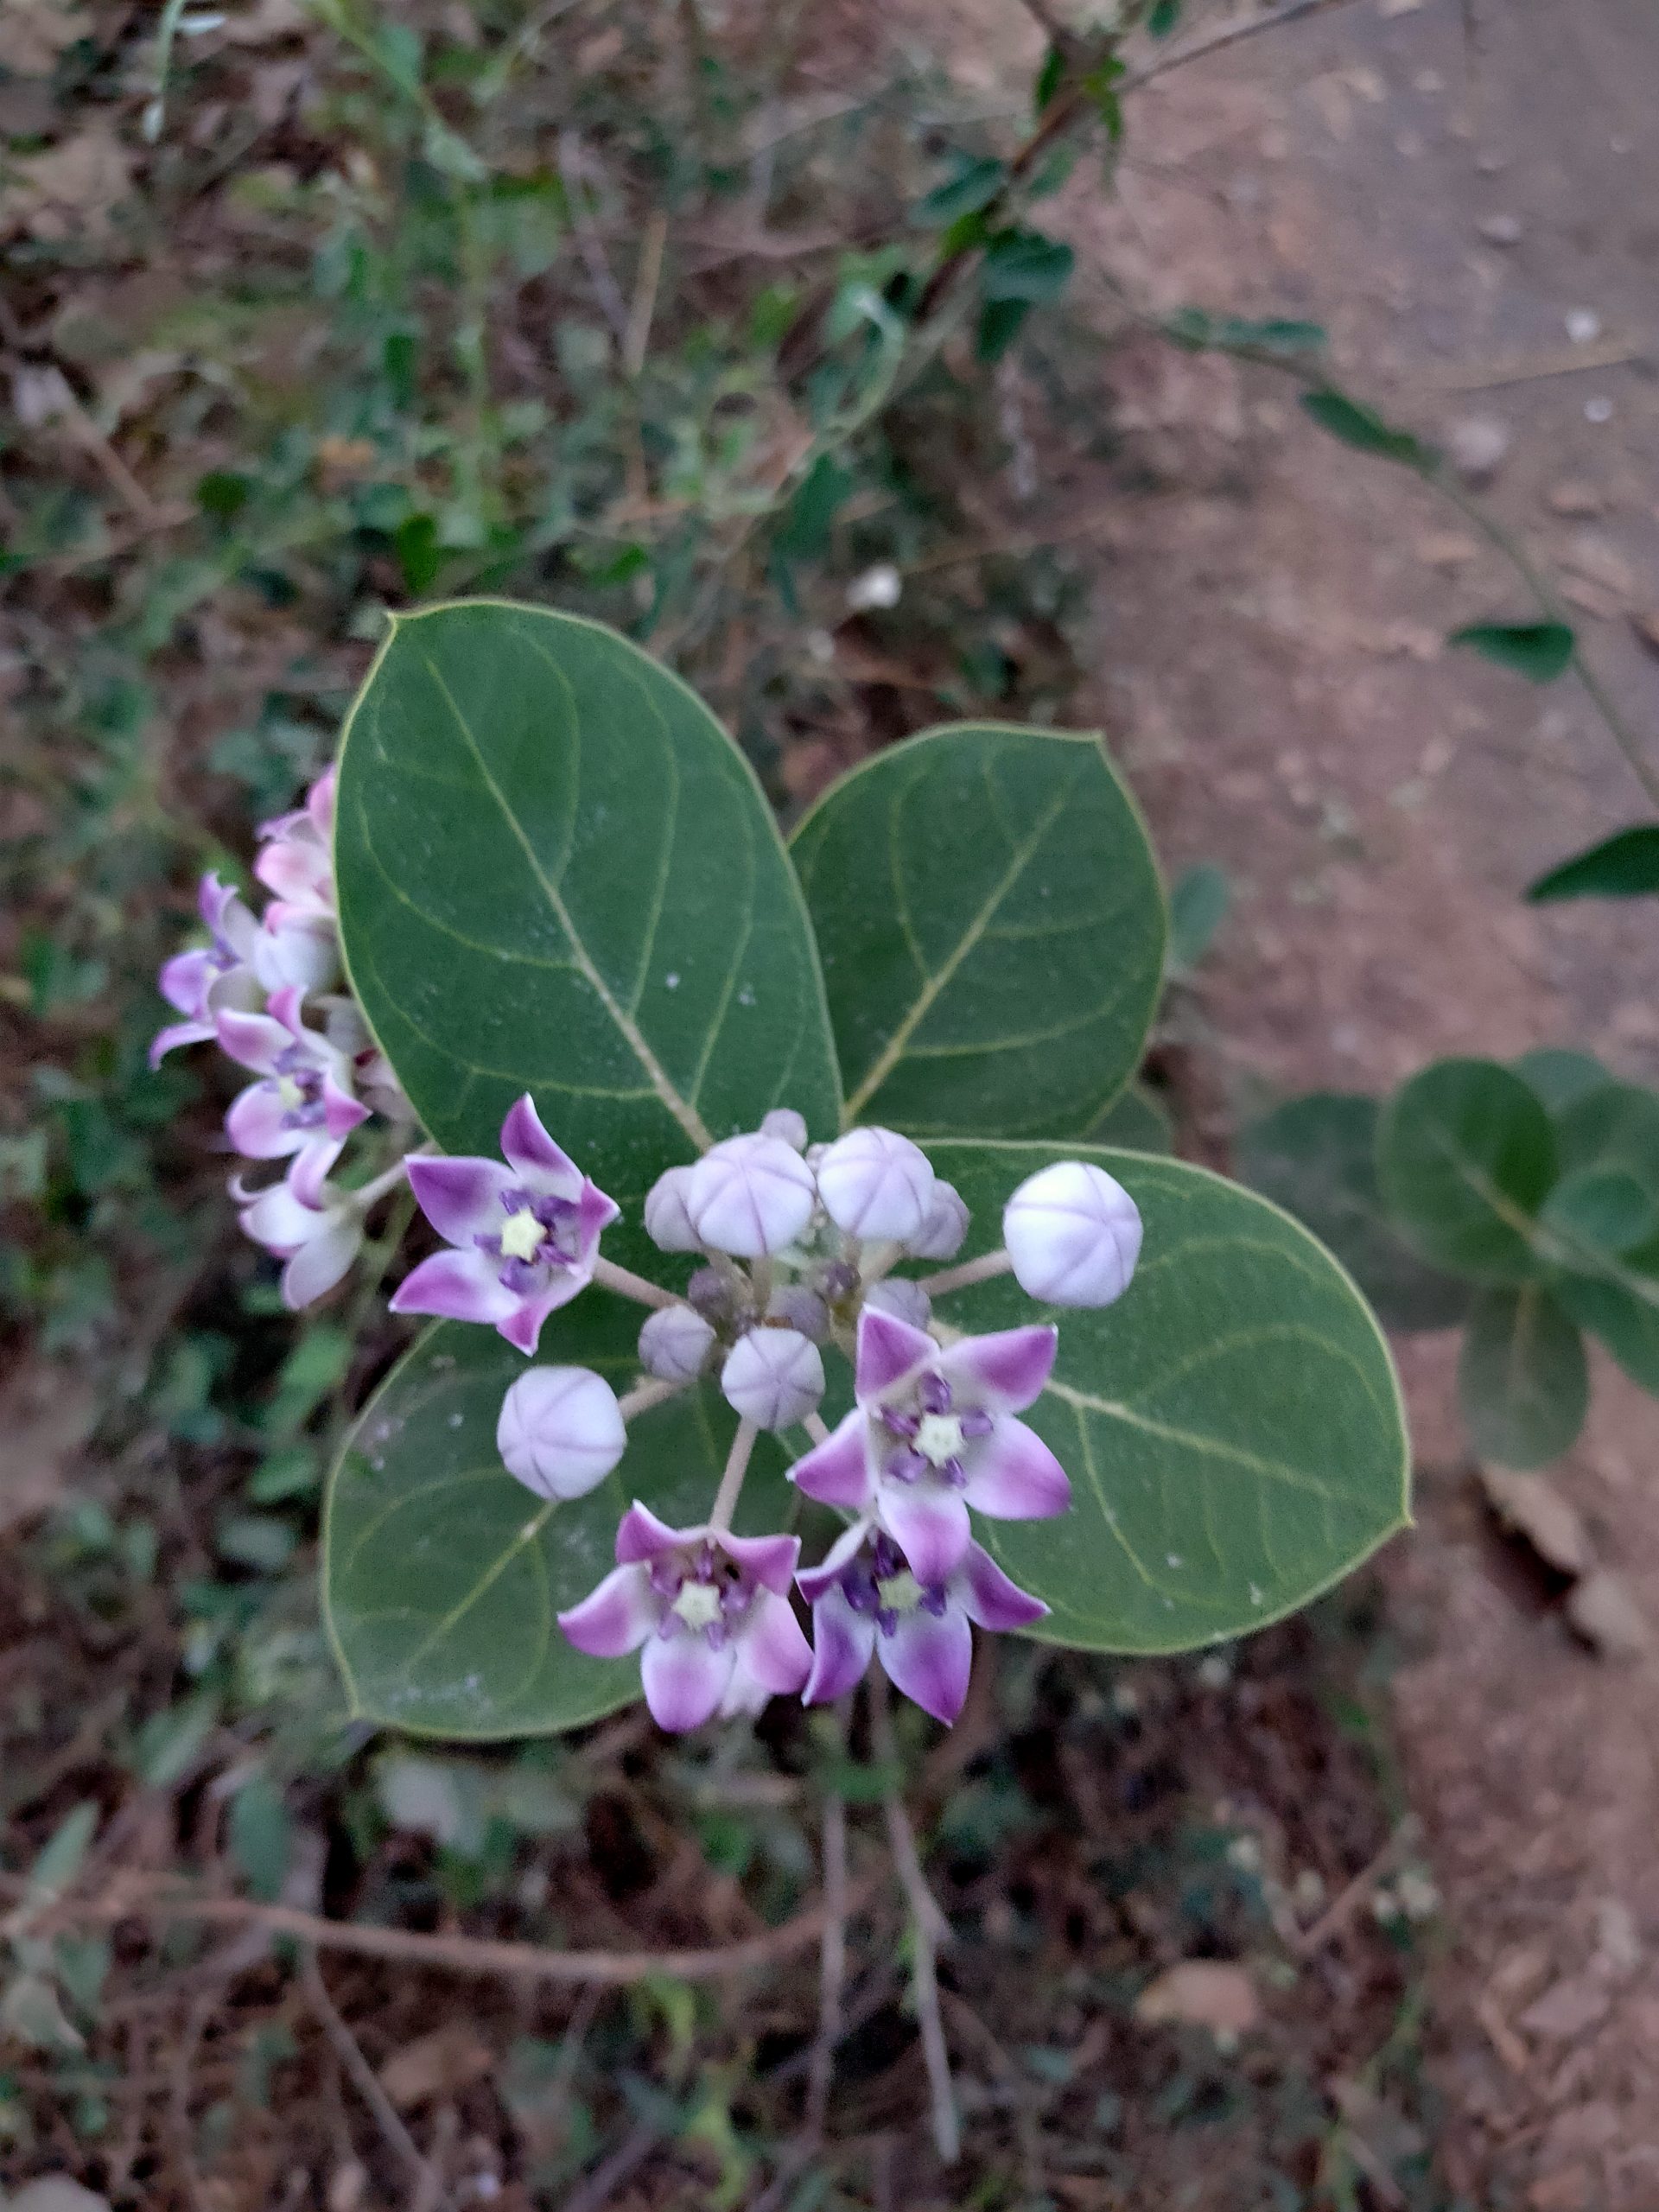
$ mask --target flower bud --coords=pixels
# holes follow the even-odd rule
[[[804,1117],[793,1109],[781,1108],[768,1112],[760,1122],[760,1134],[783,1141],[798,1153],[804,1153],[807,1146],[808,1130]]]
[[[970,1217],[969,1210],[955,1187],[944,1179],[936,1179],[932,1204],[918,1231],[905,1240],[907,1250],[915,1257],[945,1262],[956,1256],[965,1237]]]
[[[824,1371],[818,1350],[807,1338],[792,1329],[764,1327],[750,1331],[734,1346],[721,1370],[721,1384],[727,1400],[742,1417],[766,1429],[781,1429],[798,1422],[817,1408],[824,1389]]]
[[[737,1307],[733,1287],[727,1277],[713,1266],[702,1266],[694,1270],[688,1281],[686,1296],[699,1314],[718,1329],[729,1325]]]
[[[917,1329],[925,1330],[931,1315],[931,1300],[918,1283],[902,1278],[887,1277],[874,1284],[866,1294],[863,1304],[899,1319]]]
[[[767,1319],[797,1331],[818,1344],[825,1341],[830,1331],[830,1316],[826,1300],[817,1291],[803,1283],[785,1282],[774,1287],[766,1307]]]
[[[646,1196],[644,1209],[645,1229],[660,1249],[669,1252],[696,1250],[699,1241],[687,1209],[687,1189],[691,1169],[677,1166],[663,1173]]]
[[[915,1143],[894,1132],[877,1128],[855,1128],[829,1147],[818,1168],[820,1196],[830,1217],[844,1232],[861,1238],[906,1241],[921,1230],[932,1203],[937,1182],[931,1164]]]
[[[1141,1244],[1142,1222],[1135,1201],[1117,1181],[1094,1165],[1063,1160],[1040,1171],[1020,1185],[1009,1198],[1003,1217],[1004,1237],[1016,1279],[1029,1295],[1047,1304],[1080,1307],[1106,1306],[1121,1295],[1131,1279]]]
[[[778,1137],[754,1133],[729,1139],[715,1146],[690,1169],[685,1190],[686,1209],[698,1240],[705,1245],[746,1259],[781,1251],[800,1234],[810,1219],[817,1198],[812,1174],[799,1154]]]
[[[676,1305],[653,1312],[643,1325],[639,1341],[639,1355],[642,1367],[649,1375],[666,1382],[690,1382],[702,1370],[716,1338],[710,1323],[689,1306]]]
[[[621,1459],[626,1442],[624,1422],[613,1392],[598,1374],[581,1367],[532,1367],[513,1382],[503,1401],[497,1428],[497,1447],[509,1471],[538,1496],[550,1500],[569,1500],[584,1495],[600,1484]]]

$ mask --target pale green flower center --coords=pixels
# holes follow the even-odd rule
[[[959,1455],[964,1441],[961,1421],[952,1414],[929,1414],[922,1415],[913,1447],[936,1467]]]
[[[877,1582],[877,1595],[881,1609],[898,1613],[906,1612],[918,1607],[923,1594],[921,1586],[913,1574],[906,1569],[893,1576]]]
[[[524,1261],[532,1259],[549,1234],[547,1228],[528,1209],[510,1215],[505,1222],[500,1235],[500,1249],[504,1257]]]
[[[682,1586],[672,1604],[671,1610],[692,1631],[702,1631],[715,1625],[722,1616],[719,1590],[708,1583],[688,1580]]]
[[[305,1093],[301,1084],[290,1075],[281,1075],[276,1079],[276,1088],[280,1102],[285,1112],[296,1112],[307,1103]]]

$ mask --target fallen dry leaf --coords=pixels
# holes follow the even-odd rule
[[[1570,2041],[1599,2023],[1610,2007],[1611,1999],[1605,1986],[1595,1978],[1585,1975],[1559,1980],[1521,2016],[1518,2024],[1523,2032],[1541,2041]]]
[[[1553,512],[1564,518],[1580,519],[1593,518],[1604,513],[1606,500],[1593,485],[1577,480],[1566,480],[1550,487],[1546,494],[1546,503]]]
[[[1568,1594],[1564,1606],[1569,1623],[1584,1641],[1603,1656],[1621,1659],[1638,1658],[1649,1649],[1652,1640],[1649,1622],[1626,1584],[1612,1572],[1601,1568],[1585,1576]]]
[[[1541,1476],[1483,1466],[1477,1472],[1488,1504],[1506,1529],[1527,1542],[1542,1562],[1560,1574],[1575,1577],[1587,1573],[1595,1565],[1593,1548],[1576,1510]]]
[[[8,0],[0,15],[0,67],[18,76],[46,76],[53,71],[59,57],[87,29],[77,0]]]
[[[1161,1974],[1141,1993],[1135,2007],[1135,2017],[1146,2024],[1178,2024],[1205,2028],[1217,2036],[1239,2036],[1249,2031],[1259,2023],[1260,2008],[1251,1976],[1243,1966],[1223,1961],[1196,1960],[1184,1961]]]
[[[380,2081],[392,2103],[400,2109],[410,2109],[440,2096],[453,2096],[489,2074],[495,2063],[494,2053],[468,2023],[455,2020],[433,2031],[396,2050],[379,2069]]]
[[[0,1389],[0,1533],[38,1516],[56,1503],[63,1489],[69,1465],[89,1437],[97,1418],[97,1399],[91,1387],[54,1363],[42,1361],[19,1366]]]
[[[1632,565],[1611,541],[1599,533],[1586,531],[1577,533],[1561,555],[1564,566],[1582,579],[1628,601],[1637,597],[1641,588]]]
[[[19,227],[42,242],[59,243],[75,238],[98,238],[107,233],[114,211],[130,194],[132,179],[132,157],[108,127],[96,126],[40,154],[17,159],[9,164],[10,181],[0,194],[0,235]]]

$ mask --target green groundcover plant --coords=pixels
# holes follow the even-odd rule
[[[350,1273],[368,1216],[405,1179],[434,1236],[391,1302],[434,1319],[365,1406],[331,1476],[324,1552],[326,1614],[355,1710],[403,1730],[480,1739],[571,1729],[638,1697],[671,1729],[756,1710],[772,1694],[842,1697],[876,1657],[896,1687],[947,1723],[964,1698],[974,1625],[1100,1651],[1166,1653],[1238,1635],[1304,1605],[1406,1520],[1407,1452],[1397,1385],[1376,1323],[1338,1263],[1275,1205],[1197,1166],[1086,1141],[1137,1067],[1165,969],[1166,915],[1157,868],[1135,806],[1094,737],[976,723],[925,733],[861,763],[826,792],[785,842],[744,758],[690,691],[611,631],[539,608],[478,600],[396,619],[347,721],[337,766],[262,842],[263,916],[209,877],[201,896],[209,942],[168,963],[162,986],[180,1014],[156,1051],[212,1038],[250,1074],[225,1126],[257,1182],[232,1182],[245,1230],[283,1258],[285,1297],[307,1305]]]

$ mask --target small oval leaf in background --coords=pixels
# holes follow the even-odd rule
[[[920,1133],[1065,1135],[1087,1130],[1135,1073],[1161,983],[1167,922],[1157,868],[1137,810],[1094,738],[986,724],[955,726],[916,736],[874,756],[834,785],[804,818],[791,843],[818,939],[848,1098],[847,1119],[873,1121]]]
[[[1431,1267],[1403,1241],[1387,1217],[1378,1190],[1376,1163],[1379,1102],[1365,1095],[1317,1091],[1290,1101],[1245,1127],[1236,1141],[1234,1162],[1239,1179],[1303,1222],[1348,1268],[1386,1325],[1403,1331],[1431,1331],[1453,1326],[1465,1318],[1471,1294],[1468,1285]]]
[[[1556,1147],[1549,1116],[1541,1099],[1522,1078],[1494,1061],[1451,1058],[1428,1066],[1396,1091],[1383,1107],[1378,1135],[1378,1185],[1389,1215],[1420,1252],[1438,1266],[1489,1280],[1522,1281],[1539,1271],[1533,1249],[1534,1217],[1556,1175]]]
[[[1226,916],[1230,902],[1230,887],[1225,872],[1215,863],[1205,862],[1184,869],[1172,886],[1169,897],[1170,923],[1167,960],[1171,974],[1178,976],[1190,975],[1204,957]]]
[[[447,1151],[495,1153],[499,1122],[514,1097],[529,1090],[557,1141],[636,1218],[645,1190],[664,1166],[787,1103],[822,1136],[834,1132],[840,1099],[833,1047],[810,925],[770,809],[742,756],[694,694],[624,639],[599,626],[531,607],[480,600],[398,618],[348,717],[340,760],[336,836],[341,929],[347,968],[370,1022],[429,1131]]]
[[[1449,635],[1448,645],[1470,648],[1492,662],[1540,684],[1555,682],[1570,666],[1575,648],[1575,634],[1567,624],[1548,620],[1521,625],[1477,624],[1461,628]]]
[[[1531,901],[1540,903],[1587,898],[1624,898],[1659,894],[1659,823],[1640,823],[1626,828],[1549,870],[1529,886],[1525,896]]]
[[[1597,1090],[1615,1080],[1607,1070],[1591,1055],[1565,1048],[1542,1047],[1523,1054],[1513,1063],[1514,1071],[1522,1077],[1554,1114],[1590,1091]]]
[[[1459,1404],[1477,1453],[1503,1465],[1527,1471],[1544,1465],[1568,1450],[1580,1433],[1588,1404],[1588,1371],[1581,1338],[1572,1319],[1542,1286],[1494,1287],[1481,1292],[1475,1303],[1459,1353]]]
[[[545,1503],[505,1471],[495,1448],[496,1423],[504,1392],[527,1363],[489,1329],[442,1323],[422,1336],[359,1414],[331,1478],[324,1534],[324,1598],[330,1634],[357,1714],[413,1732],[474,1739],[564,1731],[601,1716],[639,1695],[638,1661],[594,1661],[568,1645],[555,1619],[611,1569],[616,1524],[634,1497],[676,1526],[705,1520],[736,1422],[711,1385],[650,1411],[632,1427],[624,1461],[594,1492],[566,1503]],[[638,1308],[592,1289],[547,1324],[540,1360],[593,1367],[620,1391],[637,1372]],[[775,1441],[760,1440],[736,1522],[742,1532],[783,1527],[791,1503]]]
[[[1107,1310],[1056,1313],[1060,1342],[1052,1384],[1027,1415],[1071,1473],[1074,1508],[1053,1522],[982,1522],[977,1534],[1007,1571],[1053,1608],[1036,1632],[1046,1640],[1104,1651],[1148,1652],[1188,1649],[1262,1625],[1316,1597],[1407,1522],[1408,1460],[1402,1409],[1388,1351],[1372,1317],[1344,1273],[1299,1224],[1254,1194],[1189,1164],[1071,1146],[1065,1154],[1092,1159],[1126,1185],[1143,1212],[1146,1234],[1140,1267],[1125,1296]],[[940,1141],[929,1147],[939,1173],[957,1185],[974,1213],[965,1257],[991,1249],[1000,1239],[1001,1207],[1017,1183],[1060,1154],[1056,1146]],[[1032,1319],[1033,1303],[1006,1277],[941,1300],[941,1319],[977,1332]]]
[[[1433,469],[1440,459],[1434,449],[1408,431],[1389,423],[1376,411],[1332,387],[1323,387],[1303,393],[1300,404],[1306,413],[1322,429],[1355,449],[1400,462],[1422,472]]]

